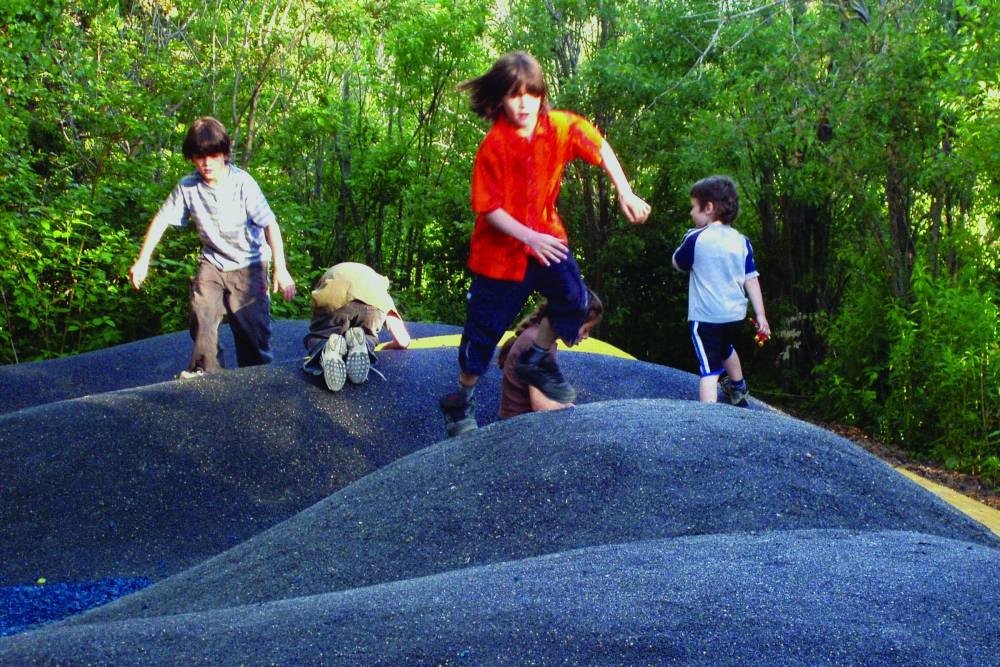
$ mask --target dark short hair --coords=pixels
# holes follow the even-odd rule
[[[196,157],[215,154],[224,154],[228,159],[230,152],[231,142],[225,127],[216,118],[205,116],[193,122],[185,137],[182,148],[184,158],[190,160]]]
[[[541,66],[534,57],[522,50],[506,54],[497,60],[487,73],[479,77],[462,82],[458,87],[460,91],[469,91],[472,110],[482,118],[494,120],[502,113],[502,103],[505,97],[522,89],[542,98],[542,110],[547,110],[547,88]]]
[[[700,180],[691,187],[690,196],[698,201],[700,208],[704,209],[709,202],[714,204],[717,220],[730,225],[737,217],[739,212],[739,200],[735,183],[732,179],[726,176],[715,175]]]
[[[604,307],[603,303],[596,293],[587,287],[588,299],[588,307],[584,319],[584,323],[594,322],[596,324],[600,322],[603,318],[604,312]]]

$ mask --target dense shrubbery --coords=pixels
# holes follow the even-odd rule
[[[920,269],[915,273],[913,302],[902,302],[863,284],[829,325],[827,358],[817,369],[817,406],[829,418],[853,422],[885,440],[945,462],[1000,482],[1000,460],[997,455],[1000,435],[1000,325],[996,292],[970,269],[955,277],[933,278]]]
[[[213,113],[230,128],[235,161],[257,177],[282,223],[289,263],[302,293],[330,263],[347,259],[371,263],[391,277],[406,317],[461,323],[468,277],[463,268],[473,221],[468,204],[472,157],[485,128],[468,110],[454,85],[483,71],[501,51],[520,47],[536,53],[548,73],[554,104],[592,117],[614,146],[636,189],[655,209],[646,228],[628,227],[600,171],[583,165],[568,168],[560,204],[585,275],[610,308],[600,335],[647,359],[693,369],[685,323],[686,282],[669,267],[669,255],[687,226],[687,187],[709,172],[729,172],[740,182],[743,209],[737,225],[755,244],[771,320],[781,332],[771,347],[744,350],[755,389],[764,399],[807,402],[830,418],[851,421],[915,451],[998,479],[1000,377],[998,369],[1000,102],[995,66],[1000,50],[997,8],[985,2],[788,2],[523,0],[507,3],[482,2],[257,0],[225,7],[194,0],[56,3],[16,0],[0,6],[0,82],[5,94],[0,120],[0,363],[62,356],[186,327],[187,292],[198,243],[191,231],[167,231],[143,292],[131,290],[126,275],[150,219],[176,180],[191,168],[178,155],[182,132],[194,117]],[[307,299],[273,305],[276,317],[307,317]]]

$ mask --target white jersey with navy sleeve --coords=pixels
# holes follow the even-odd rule
[[[673,264],[681,271],[690,272],[689,285],[689,321],[724,323],[742,320],[746,317],[747,299],[744,286],[747,280],[759,275],[755,267],[752,248],[748,239],[732,227],[720,222],[714,222],[701,228],[689,230],[673,255]]]
[[[229,165],[230,172],[226,178],[214,186],[207,184],[196,171],[180,181],[162,205],[157,215],[170,225],[183,226],[190,220],[194,222],[203,246],[202,256],[222,271],[231,271],[259,263],[264,264],[271,259],[271,250],[265,238],[265,228],[276,219],[258,184],[249,174],[233,165]]]

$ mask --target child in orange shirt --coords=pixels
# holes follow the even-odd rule
[[[617,190],[620,207],[628,220],[636,225],[646,221],[651,207],[632,192],[614,151],[589,121],[568,111],[550,110],[546,101],[547,90],[540,64],[526,52],[514,52],[501,57],[485,75],[462,83],[459,88],[470,92],[472,110],[494,123],[476,154],[472,183],[472,206],[477,215],[468,265],[473,274],[467,309],[467,318],[459,349],[459,390],[439,399],[450,437],[477,428],[474,412],[474,388],[479,376],[487,370],[497,343],[533,291],[541,293],[548,301],[548,314],[540,323],[534,344],[521,355],[515,368],[516,376],[525,384],[535,387],[551,400],[570,404],[575,398],[574,388],[564,379],[550,351],[558,336],[570,345],[576,341],[588,307],[587,289],[569,247],[566,233],[555,207],[565,163],[579,157],[604,168]]]

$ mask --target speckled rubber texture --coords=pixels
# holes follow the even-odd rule
[[[698,403],[698,377],[654,364],[589,354],[560,353],[560,368],[578,388],[578,408],[496,421],[500,381],[495,367],[476,386],[480,430],[444,442],[436,399],[455,386],[455,349],[382,351],[379,364],[387,379],[331,394],[319,379],[301,373],[298,360],[210,375],[197,382],[168,382],[17,410],[0,418],[0,585],[146,576],[158,583],[99,609],[45,628],[0,639],[0,664],[176,664],[179,645],[191,664],[439,664],[991,664],[1000,636],[1000,539],[845,439],[773,411],[751,398],[748,411]],[[16,370],[25,388],[62,381],[54,365]],[[80,365],[107,374],[98,356]]]
[[[52,628],[0,641],[0,662],[167,663],[184,635],[206,638],[185,648],[187,659],[195,663],[296,662],[296,656],[322,654],[336,664],[425,662],[430,663],[660,664],[676,657],[682,664],[870,664],[872,655],[889,664],[990,664],[1000,613],[994,603],[1000,593],[1000,541],[852,444],[816,427],[766,412],[670,400],[631,400],[590,404],[569,410],[520,416],[423,449],[362,479],[258,536],[168,580]]]

